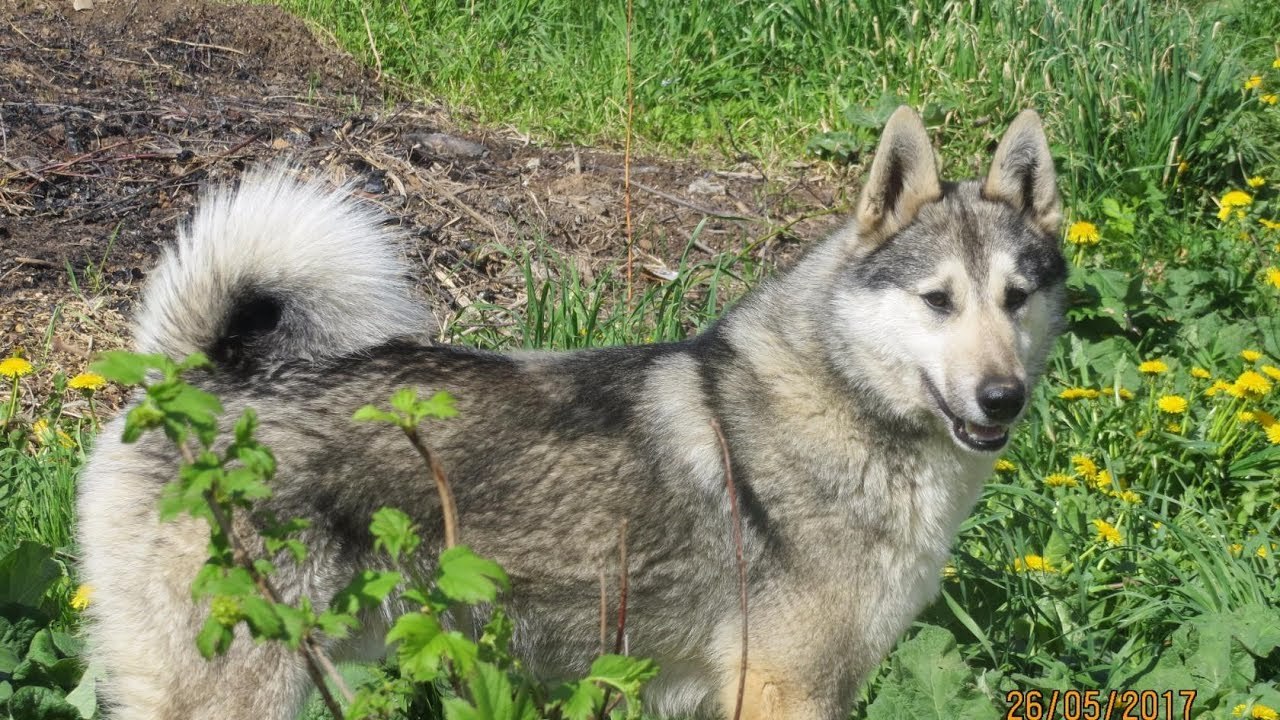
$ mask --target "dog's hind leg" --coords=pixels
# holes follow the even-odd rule
[[[190,585],[206,559],[209,534],[207,523],[187,516],[161,523],[156,512],[158,484],[153,477],[116,470],[126,464],[111,462],[130,451],[127,446],[104,447],[82,479],[79,521],[82,579],[92,589],[85,626],[89,660],[102,666],[105,676],[100,686],[106,710],[103,717],[125,720],[213,720],[287,720],[295,717],[310,687],[300,655],[278,642],[255,644],[241,626],[227,654],[206,661],[197,650],[196,638],[208,615],[207,602],[195,603]]]

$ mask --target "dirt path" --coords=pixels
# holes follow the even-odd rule
[[[400,221],[415,243],[418,275],[445,315],[478,299],[507,306],[522,302],[522,284],[506,256],[491,251],[494,244],[516,246],[541,238],[572,255],[585,272],[625,256],[621,156],[616,151],[540,146],[510,129],[477,129],[460,112],[423,102],[391,102],[374,75],[294,18],[272,7],[152,0],[96,0],[93,10],[72,11],[72,1],[10,0],[0,12],[0,357],[19,347],[41,367],[45,381],[54,371],[79,372],[94,351],[127,344],[129,307],[153,260],[190,209],[197,189],[210,179],[232,178],[253,162],[288,158],[306,175],[321,173],[348,183]],[[747,248],[770,259],[796,251],[795,238],[815,238],[835,221],[823,213],[848,202],[816,168],[798,165],[764,176],[750,161],[722,166],[641,157],[633,162],[635,235],[645,282],[659,282],[702,219],[712,216],[700,238],[705,253]]]

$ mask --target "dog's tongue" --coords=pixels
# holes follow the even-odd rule
[[[997,440],[1003,437],[1005,433],[1005,429],[1000,426],[987,426],[965,421],[964,425],[965,431],[969,436],[979,441],[992,441]]]

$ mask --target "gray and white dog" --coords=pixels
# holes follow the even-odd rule
[[[549,678],[583,672],[599,649],[600,576],[614,579],[607,595],[615,600],[619,528],[626,522],[629,588],[626,630],[630,652],[655,659],[662,670],[646,691],[648,713],[724,718],[735,706],[740,664],[739,580],[716,419],[727,439],[744,535],[750,612],[743,718],[835,720],[848,714],[858,685],[932,598],[959,524],[971,510],[1060,330],[1066,265],[1058,245],[1061,212],[1052,160],[1038,115],[1026,110],[1008,128],[985,179],[940,182],[930,141],[917,114],[903,107],[888,121],[853,220],[786,271],[756,288],[707,331],[685,342],[560,353],[494,354],[422,341],[429,314],[411,298],[395,241],[375,215],[338,194],[295,182],[282,170],[253,172],[237,188],[213,190],[155,273],[143,301],[138,327],[139,349],[179,356],[203,350],[217,365],[199,384],[222,397],[230,418],[251,405],[261,414],[260,437],[279,458],[272,511],[311,520],[305,566],[283,568],[277,580],[287,596],[327,600],[356,570],[380,564],[367,528],[374,510],[391,505],[413,515],[433,546],[440,545],[441,504],[418,456],[398,432],[351,421],[353,410],[406,386],[455,396],[459,417],[426,429],[456,492],[462,541],[502,564],[511,576],[516,650],[534,672]],[[158,521],[156,500],[180,461],[159,435],[125,446],[118,419],[103,433],[81,481],[79,507],[84,579],[95,589],[89,629],[93,658],[105,666],[112,718],[292,718],[310,689],[300,658],[282,646],[238,640],[226,656],[205,662],[193,641],[208,612],[191,601],[190,584],[206,555],[208,532],[202,520]],[[368,620],[362,636],[328,648],[339,659],[379,655],[389,609]]]

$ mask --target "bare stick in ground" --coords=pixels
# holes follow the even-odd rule
[[[458,524],[456,504],[451,488],[443,469],[436,456],[423,441],[415,428],[407,428],[403,430],[413,446],[428,464],[431,470],[442,505],[442,512],[444,516],[445,542],[446,548],[452,548],[458,544]]]
[[[627,94],[627,112],[624,155],[624,212],[627,255],[626,276],[628,309],[630,309],[633,296],[633,276],[634,254],[631,206],[631,161],[634,106],[634,76],[632,46],[633,12],[633,0],[627,0],[626,37],[626,72]]]
[[[741,651],[737,696],[732,720],[739,720],[741,713],[745,689],[745,682],[748,659],[748,599],[747,576],[740,515],[738,505],[736,487],[733,480],[730,455],[726,438],[717,420],[713,418],[710,424],[716,434],[722,453],[722,460],[731,511],[732,529],[739,575],[740,607],[742,618]]]
[[[625,636],[628,594],[628,567],[627,544],[626,538],[628,526],[628,521],[623,518],[619,531],[620,593],[616,636],[615,641],[615,653],[625,654]]]
[[[628,561],[626,537],[628,525],[628,521],[623,519],[619,529],[619,544],[620,588],[617,627],[614,650],[615,654],[627,654],[625,630],[626,626],[628,590],[629,590],[628,571],[629,565]],[[597,720],[603,720],[615,704],[621,700],[623,696],[611,699],[612,689],[606,687]],[[602,594],[602,614],[604,609]]]

